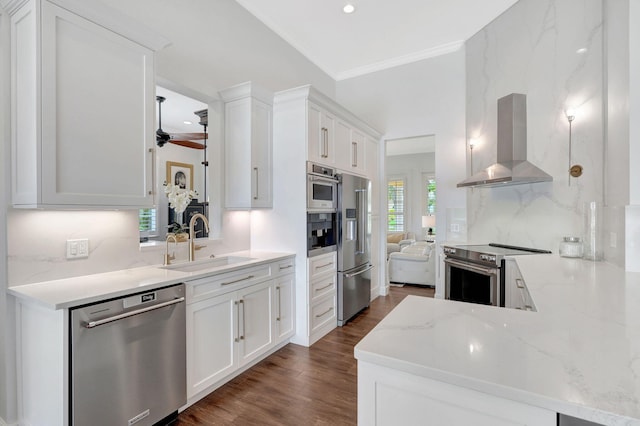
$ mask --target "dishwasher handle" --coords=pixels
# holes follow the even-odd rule
[[[129,317],[144,313],[179,303],[184,302],[186,297],[181,297],[169,301],[157,304],[136,310],[109,317],[99,320],[88,322],[84,324],[84,328],[90,329],[102,325]]]

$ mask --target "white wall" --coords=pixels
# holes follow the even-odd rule
[[[386,156],[387,178],[394,177],[402,177],[406,181],[405,196],[406,209],[405,216],[406,231],[412,231],[417,238],[424,237],[425,232],[422,227],[421,220],[423,212],[422,206],[424,201],[423,188],[423,174],[435,175],[435,153],[420,153],[414,154],[391,156]]]
[[[467,136],[481,139],[473,151],[473,163],[475,171],[496,162],[496,105],[498,98],[514,92],[527,94],[528,159],[554,177],[552,182],[497,188],[468,189],[469,238],[474,241],[495,242],[548,249],[556,252],[562,236],[582,234],[582,208],[585,201],[603,201],[603,158],[604,150],[603,95],[603,56],[602,0],[521,0],[473,37],[466,42],[467,110]],[[584,166],[584,175],[568,183],[568,151],[569,129],[564,110],[569,107],[579,108],[573,126],[573,146],[572,163]],[[589,48],[586,53],[575,53],[581,47]]]
[[[464,179],[465,167],[465,53],[461,50],[453,53],[342,81],[337,82],[337,101],[384,134],[383,140],[434,134],[436,139],[435,166],[437,186],[437,209],[436,218],[438,229],[444,231],[448,226],[446,217],[452,217],[451,212],[466,208],[466,191],[456,188],[456,183]],[[442,276],[437,276],[436,297],[444,297]],[[381,209],[380,232],[384,234],[386,227],[386,208]],[[439,231],[437,238],[440,243],[447,234]],[[386,165],[381,164],[381,177],[385,177]],[[382,190],[381,203],[386,200]]]

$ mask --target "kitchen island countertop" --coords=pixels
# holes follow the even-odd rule
[[[185,272],[163,268],[159,265],[149,266],[42,282],[17,286],[8,288],[8,293],[16,297],[28,300],[54,310],[74,307],[107,299],[119,297],[136,292],[143,292],[165,286],[232,271],[250,266],[255,266],[295,256],[293,253],[283,253],[260,251],[241,251],[218,256],[239,256],[252,258],[250,260],[236,263],[192,272]]]
[[[402,371],[607,425],[640,425],[640,274],[627,272],[609,263],[563,258],[556,255],[514,256],[538,311],[532,312],[444,300],[408,296],[354,348],[357,360]]]

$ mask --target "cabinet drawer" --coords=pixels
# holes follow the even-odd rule
[[[287,258],[273,263],[273,268],[272,273],[274,277],[289,274],[295,272],[295,258]]]
[[[309,335],[313,334],[318,329],[330,322],[336,323],[336,299],[333,294],[325,299],[323,299],[311,305],[310,312],[310,326]]]
[[[337,286],[337,274],[333,273],[320,276],[310,280],[309,287],[309,295],[310,303],[313,304],[318,300],[329,294],[335,294]]]
[[[271,277],[271,264],[245,268],[231,272],[216,275],[187,282],[186,291],[187,303],[191,303],[229,291],[245,287],[262,281]]]
[[[328,254],[314,257],[308,259],[308,279],[311,280],[319,276],[319,275],[331,272],[335,273],[337,270],[337,259],[336,254],[337,253],[333,252]]]

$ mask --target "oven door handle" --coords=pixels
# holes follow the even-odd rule
[[[324,182],[329,183],[336,184],[339,182],[337,178],[328,177],[328,176],[309,173],[308,172],[308,177],[309,181],[314,182]]]
[[[486,275],[493,275],[497,274],[497,268],[484,267],[474,264],[460,261],[452,259],[446,258],[444,261],[445,263],[458,268],[468,270]]]

